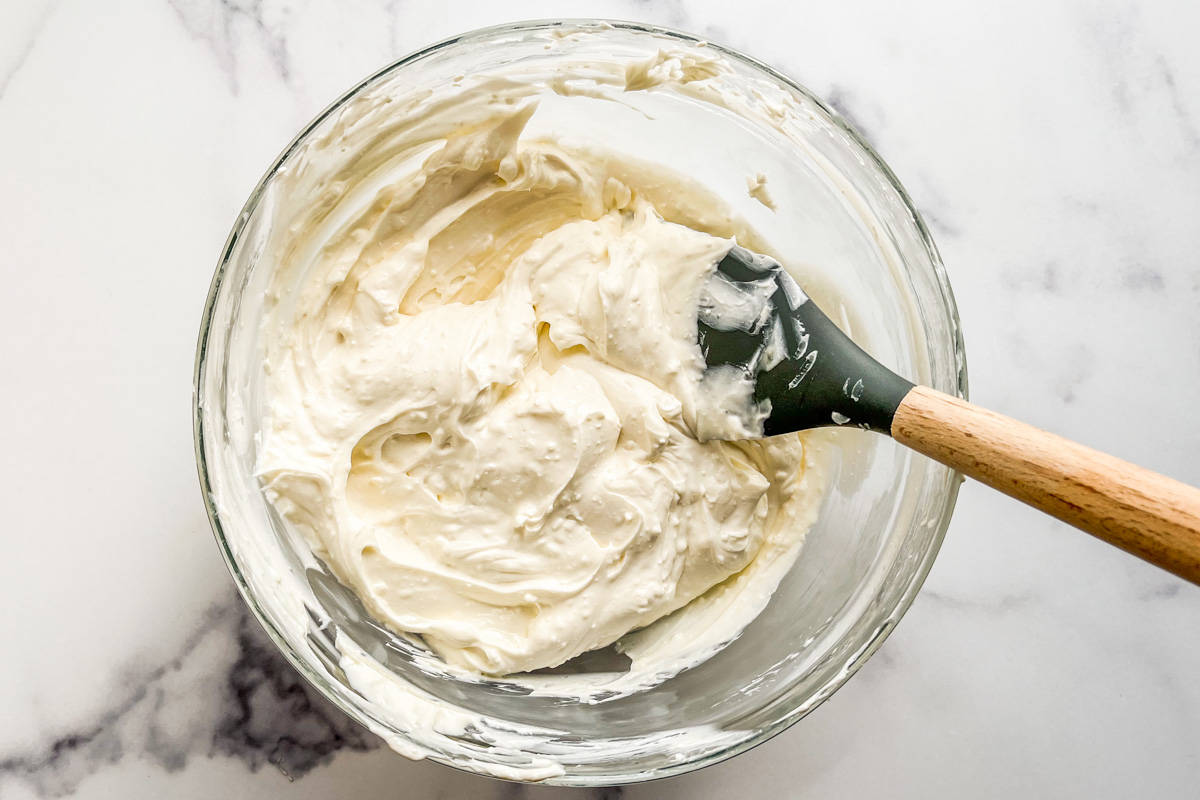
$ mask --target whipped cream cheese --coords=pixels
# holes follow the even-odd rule
[[[822,495],[821,462],[802,434],[761,441],[705,441],[722,426],[743,424],[731,401],[705,399],[695,321],[702,287],[739,230],[719,201],[688,181],[633,158],[525,133],[538,87],[497,79],[460,92],[455,105],[406,123],[391,151],[351,160],[341,173],[322,182],[271,287],[264,339],[268,405],[257,469],[270,502],[376,617],[398,633],[418,634],[449,666],[497,676],[551,667],[643,628],[621,644],[634,657],[666,658],[696,642],[733,635],[759,611],[794,558]],[[709,65],[662,58],[624,70],[629,90],[707,76]],[[403,109],[359,109],[360,114],[401,114]]]

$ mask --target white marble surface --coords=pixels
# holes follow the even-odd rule
[[[568,14],[640,19],[692,30],[754,54],[806,83],[848,115],[891,163],[932,225],[961,304],[975,400],[1200,485],[1200,62],[1200,7],[1190,2],[926,3],[793,4],[724,1],[504,2],[149,0],[116,3],[10,0],[0,5],[0,351],[6,374],[0,394],[0,496],[6,516],[1,564],[0,797],[31,797],[618,797],[622,791],[573,792],[495,783],[393,755],[302,686],[243,613],[207,528],[194,473],[189,404],[194,337],[214,262],[238,208],[264,168],[297,128],[349,84],[403,53],[464,29],[516,19]],[[929,583],[902,625],[860,675],[805,721],[753,752],[692,776],[623,790],[626,797],[1195,797],[1200,786],[1200,591],[976,486],[968,485]]]

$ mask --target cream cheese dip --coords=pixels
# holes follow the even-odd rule
[[[316,187],[270,290],[265,328],[266,416],[257,470],[269,500],[375,617],[398,633],[416,634],[451,667],[502,676],[550,667],[644,629],[621,643],[636,661],[731,637],[757,614],[796,555],[823,494],[822,458],[801,434],[760,441],[704,441],[706,426],[741,426],[742,417],[705,401],[700,385],[704,361],[696,341],[696,313],[702,284],[736,239],[752,238],[715,198],[685,178],[628,155],[525,132],[546,82],[501,79],[476,81],[443,103],[427,101],[419,113],[375,104],[355,112],[396,119],[385,140],[329,139],[327,148],[363,147],[363,154]],[[702,81],[714,65],[664,55],[611,72],[630,91],[645,91],[664,81]]]

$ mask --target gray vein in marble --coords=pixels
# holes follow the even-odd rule
[[[1200,148],[1200,127],[1196,123],[1180,95],[1180,89],[1175,83],[1175,74],[1167,64],[1163,56],[1158,56],[1159,68],[1162,73],[1163,84],[1171,102],[1171,107],[1183,131],[1183,135],[1194,148]]]
[[[10,84],[20,71],[33,51],[47,23],[58,5],[58,0],[52,0],[43,7],[42,12],[34,24],[22,47],[18,51],[15,57],[0,78],[0,101],[2,101]]]
[[[1101,67],[1109,76],[1113,101],[1121,114],[1130,115],[1142,113],[1138,106],[1147,104],[1152,97],[1160,92],[1164,95],[1169,112],[1190,150],[1200,150],[1200,130],[1179,90],[1172,66],[1160,52],[1150,56],[1155,49],[1151,43],[1143,41],[1137,6],[1133,4],[1123,13],[1116,13],[1110,8],[1106,9],[1104,17],[1090,21],[1089,28],[1101,59]]]
[[[942,186],[932,173],[919,168],[914,176],[899,176],[929,229],[941,239],[953,239],[963,236],[965,232],[963,224],[957,220],[953,203],[948,199]]]
[[[890,670],[894,668],[898,662],[895,654],[900,646],[897,642],[889,640],[872,656],[868,663],[872,665],[872,672],[883,670]]]
[[[237,629],[238,658],[227,674],[232,706],[213,733],[212,752],[242,759],[254,770],[269,762],[290,779],[300,776],[331,759],[336,752],[345,749],[364,751],[380,746],[379,740],[360,727],[307,684],[287,662],[257,624],[244,611],[240,616]]]
[[[1026,269],[1010,266],[1002,269],[1000,273],[1000,280],[1006,289],[1016,292],[1024,292],[1031,291],[1057,294],[1062,291],[1062,268],[1058,260],[1049,260],[1039,266]]]
[[[1123,288],[1131,291],[1162,292],[1165,288],[1165,279],[1163,274],[1155,268],[1142,264],[1127,264],[1120,271],[1120,281]]]
[[[1168,581],[1160,583],[1138,593],[1137,599],[1142,601],[1151,600],[1165,600],[1175,598],[1180,592],[1183,586],[1183,582],[1173,579]]]
[[[1060,369],[1055,372],[1051,383],[1056,395],[1061,399],[1064,404],[1071,404],[1077,399],[1079,390],[1095,372],[1095,355],[1091,349],[1083,345],[1076,345],[1069,348],[1067,352],[1068,357],[1062,360]]]
[[[1031,592],[1021,592],[1005,594],[995,598],[969,597],[961,597],[926,588],[919,595],[944,607],[962,611],[980,611],[1000,613],[1005,613],[1024,608],[1034,602],[1035,598]]]
[[[1094,218],[1098,216],[1101,210],[1099,203],[1074,196],[1068,196],[1063,198],[1062,203],[1064,207],[1068,212],[1084,216],[1090,218]]]
[[[41,796],[60,796],[73,790],[80,780],[93,771],[90,767],[95,764],[114,763],[122,758],[125,752],[123,743],[109,735],[114,726],[146,699],[151,688],[171,669],[178,669],[182,662],[225,614],[224,609],[213,611],[194,635],[187,640],[179,655],[164,665],[152,671],[144,684],[136,688],[130,696],[101,714],[97,722],[59,737],[45,746],[26,753],[5,755],[0,760],[0,775],[20,777],[30,782]]]
[[[878,152],[876,139],[872,132],[875,127],[867,125],[864,117],[866,113],[863,108],[863,103],[856,93],[840,85],[832,85],[826,92],[823,98],[826,104],[839,114],[871,148]],[[873,108],[870,115],[877,121],[881,114],[877,108]]]
[[[883,110],[874,104],[866,105],[856,92],[839,85],[831,85],[823,96],[824,102],[840,115],[850,126],[876,153],[880,153],[878,138],[872,131],[884,128]],[[922,193],[922,201],[919,205],[921,216],[931,230],[940,237],[953,238],[962,234],[961,228],[950,220],[950,214],[944,210],[946,204],[941,202],[930,203],[930,194],[937,200],[941,196],[932,186],[931,181],[924,175],[919,184],[926,189]]]
[[[0,776],[21,778],[30,783],[40,796],[61,796],[73,790],[81,780],[102,764],[118,762],[125,754],[126,748],[123,742],[112,735],[117,725],[137,707],[147,701],[152,690],[168,672],[180,669],[186,659],[197,647],[230,613],[229,608],[219,607],[211,610],[195,633],[186,640],[179,654],[165,664],[153,669],[129,696],[101,714],[96,722],[61,736],[46,745],[28,752],[17,754],[4,754],[0,759]],[[175,760],[174,754],[169,754],[162,760],[169,765]]]
[[[1065,406],[1075,402],[1085,384],[1096,375],[1098,355],[1089,341],[1069,342],[1070,337],[1077,334],[1072,328],[1050,327],[1035,331],[1032,339],[1026,330],[1015,327],[1005,333],[1005,349],[1008,360],[1019,368],[1024,381],[1030,385],[1042,387],[1044,393],[1048,388]],[[1025,291],[1009,283],[1008,289],[1021,293]]]
[[[169,772],[182,771],[193,757],[230,757],[241,761],[253,772],[270,763],[291,780],[328,761],[340,750],[362,751],[377,748],[381,743],[304,682],[250,617],[237,597],[211,609],[174,658],[146,673],[127,690],[126,696],[85,726],[23,752],[0,754],[0,789],[8,779],[23,782],[41,797],[60,797],[72,793],[81,782],[104,767],[129,758],[142,758]]]
[[[205,43],[213,53],[226,77],[235,96],[240,92],[238,51],[241,44],[239,30],[249,30],[258,38],[282,82],[288,84],[291,78],[291,69],[287,38],[281,25],[273,25],[268,22],[264,0],[219,0],[215,3],[204,0],[167,0],[189,35]],[[244,20],[248,25],[239,25]]]
[[[1109,17],[1104,19],[1092,21],[1091,27],[1094,38],[1100,46],[1104,63],[1111,63],[1115,60],[1124,61],[1124,55],[1130,50],[1133,37],[1133,21],[1129,18],[1117,20]],[[1124,69],[1119,69],[1111,85],[1111,91],[1113,100],[1121,112],[1129,112],[1132,105],[1130,88]]]
[[[936,234],[940,237],[949,238],[957,237],[961,235],[962,229],[956,225],[949,222],[939,213],[930,209],[923,206],[920,210],[921,216],[932,232]]]
[[[1054,261],[1049,261],[1043,267],[1040,285],[1043,290],[1048,293],[1055,294],[1061,290],[1062,286],[1060,275],[1060,268],[1058,263]]]
[[[1200,147],[1200,127],[1193,118],[1179,91],[1174,74],[1172,70],[1164,57],[1160,55],[1157,60],[1160,79],[1166,89],[1172,110],[1187,141],[1195,148]]]

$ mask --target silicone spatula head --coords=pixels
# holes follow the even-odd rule
[[[734,375],[751,382],[755,418],[761,420],[761,435],[767,436],[826,426],[855,426],[889,433],[896,409],[913,384],[889,371],[867,354],[830,320],[776,261],[735,245],[716,267],[702,290],[698,313],[698,338],[706,364],[706,377]]]

